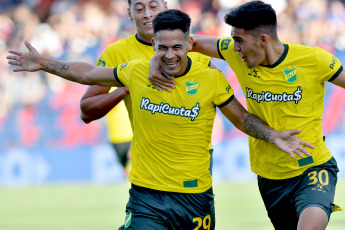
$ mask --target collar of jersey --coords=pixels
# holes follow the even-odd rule
[[[185,75],[190,71],[192,63],[192,61],[187,55],[188,61],[188,65],[184,73],[178,76],[175,76],[175,78],[181,77]]]
[[[135,34],[135,39],[136,37],[137,41],[143,44],[148,46],[152,46],[152,43],[149,43],[144,41],[140,39],[139,39],[137,34]]]
[[[281,63],[283,62],[287,55],[289,48],[288,44],[284,44],[284,51],[281,57],[272,65],[262,65],[262,66],[270,68],[273,68],[277,66]]]

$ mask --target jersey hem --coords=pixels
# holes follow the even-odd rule
[[[272,174],[273,173],[266,173],[260,170],[255,170],[251,165],[251,171],[263,178],[274,180],[278,180],[289,179],[295,177],[296,177],[302,174],[308,169],[315,166],[321,165],[329,161],[332,157],[331,153],[330,156],[324,160],[318,162],[313,164],[308,165],[308,167],[302,169],[296,170],[295,169],[292,174],[292,172],[286,174],[288,175],[284,176],[278,177],[277,176]]]
[[[208,184],[208,185],[204,187],[194,188],[173,188],[165,186],[159,186],[146,183],[144,183],[141,181],[129,178],[129,181],[133,184],[138,186],[155,190],[160,191],[168,192],[187,193],[189,194],[194,193],[202,193],[206,191],[212,187],[212,182]]]

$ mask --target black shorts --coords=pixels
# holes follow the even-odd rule
[[[187,229],[210,230],[214,230],[215,226],[214,196],[212,187],[203,193],[194,194],[167,192],[159,191],[141,187],[132,184],[132,187],[129,192],[130,197],[126,207],[126,215],[125,224],[118,229],[122,230],[126,229],[145,230],[151,229],[164,230],[183,230]]]
[[[337,172],[339,171],[336,160],[332,157],[329,161],[321,165],[315,166],[308,169],[301,175],[296,177],[282,180],[271,180],[258,176],[258,186],[270,219],[276,230],[277,229],[297,229],[298,220],[301,213],[306,207],[313,206],[317,206],[324,209],[329,218],[332,211],[336,185],[337,183]]]

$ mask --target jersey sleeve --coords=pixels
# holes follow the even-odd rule
[[[219,39],[217,45],[218,53],[221,58],[221,59],[225,60],[224,56],[232,55],[232,53],[230,52],[233,48],[232,38],[230,37],[223,37]]]
[[[234,96],[234,91],[227,80],[220,72],[216,70],[217,76],[216,81],[216,93],[215,98],[213,102],[216,106],[221,107],[222,107],[230,103]]]
[[[140,60],[134,60],[132,61],[118,65],[114,70],[114,76],[116,80],[120,82],[123,86],[126,86],[130,91],[130,85],[129,85],[131,74],[136,65],[140,62],[142,61]]]
[[[341,72],[343,68],[341,64],[339,59],[325,50],[321,48],[316,48],[316,53],[319,69],[319,73],[320,81],[321,83],[334,80]]]
[[[225,60],[231,68],[233,70],[236,72],[238,71],[242,71],[243,65],[242,59],[241,58],[234,50],[234,40],[230,37],[223,37],[218,40],[217,45],[218,53],[221,59]],[[240,77],[242,76],[238,76],[236,77]]]
[[[113,55],[111,50],[108,45],[101,55],[97,60],[96,64],[97,66],[110,67],[115,67],[119,65],[121,63],[117,63],[115,56],[116,55]]]

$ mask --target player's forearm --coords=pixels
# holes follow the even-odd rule
[[[126,95],[128,95],[128,90],[127,90],[123,87],[121,87],[111,93],[109,93],[98,95],[91,97],[83,99],[82,100],[80,105],[81,109],[81,119],[86,123],[90,123],[91,121],[99,119],[106,115],[109,111],[115,107],[121,100],[123,100]]]
[[[65,79],[83,84],[88,84],[87,80],[86,73],[94,68],[91,64],[86,63],[68,62],[51,59],[52,58],[41,57],[40,62],[41,70],[42,70],[61,77]]]
[[[279,132],[275,130],[270,127],[263,121],[254,115],[248,112],[235,97],[231,101],[231,102],[224,106],[219,108],[225,117],[227,117],[230,122],[237,128],[248,135],[253,137],[273,143],[274,140]]]
[[[90,64],[85,62],[68,62],[51,59],[52,58],[41,57],[40,62],[41,70],[45,71],[50,73],[61,77],[67,80],[87,85],[113,86],[120,86],[116,81],[113,75],[113,68],[99,67]]]
[[[219,53],[218,55],[217,44],[218,38],[213,37],[209,36],[203,36],[193,35],[193,44],[192,51],[194,52],[198,52],[211,57],[220,58]]]
[[[250,113],[249,112],[245,119],[243,125],[240,129],[248,135],[253,137],[259,139],[273,143],[279,132],[280,131],[275,130],[269,126],[263,121],[254,115]]]

